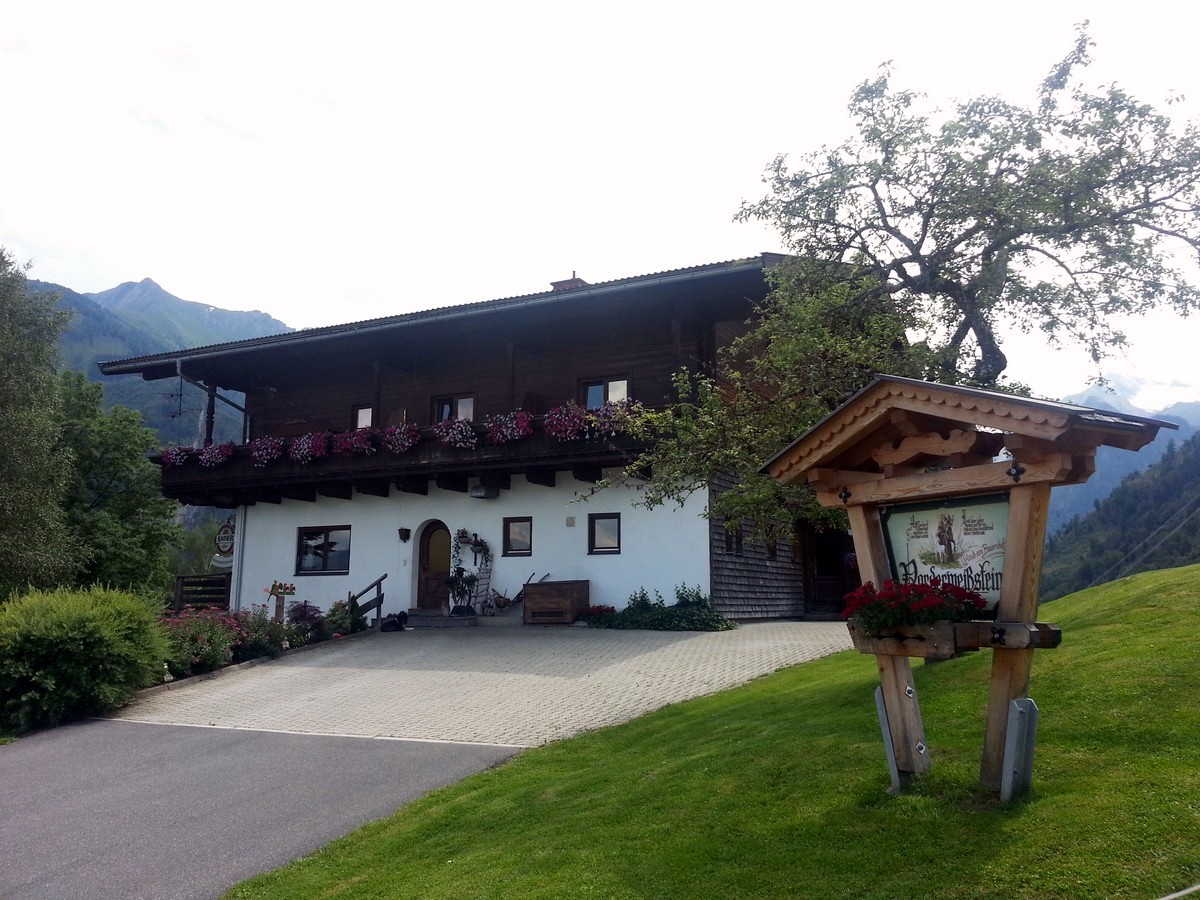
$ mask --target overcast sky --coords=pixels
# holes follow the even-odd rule
[[[763,195],[762,172],[773,157],[838,142],[850,133],[844,105],[852,89],[887,59],[895,63],[894,83],[947,103],[987,92],[1029,103],[1039,82],[1072,45],[1075,23],[1089,18],[1096,47],[1088,82],[1114,81],[1157,106],[1173,93],[1186,95],[1171,114],[1195,118],[1200,105],[1196,6],[1153,2],[964,2],[813,4],[801,2],[677,3],[316,3],[10,2],[0,18],[0,82],[4,87],[0,245],[33,264],[29,276],[90,293],[149,277],[178,297],[234,309],[261,309],[298,328],[540,291],[573,272],[593,282],[783,249],[770,229],[731,221],[740,204]],[[1195,357],[1200,322],[1168,319],[1133,326],[1134,352],[1109,367],[1154,382],[1200,382],[1174,359]],[[1090,373],[1080,353],[1057,353],[1026,341],[1014,344],[1009,374],[1051,397],[1077,390]],[[1141,398],[1146,405],[1179,398],[1161,388]]]

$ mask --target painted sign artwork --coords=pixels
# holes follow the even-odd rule
[[[881,510],[892,577],[898,583],[928,583],[935,578],[979,593],[993,606],[998,602],[1003,574],[1009,514],[1008,495],[1000,494],[894,506]]]

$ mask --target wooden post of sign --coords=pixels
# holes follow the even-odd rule
[[[1000,621],[1035,622],[1039,604],[1038,591],[1051,488],[1049,483],[1016,486],[1010,490],[1010,513],[1006,547],[1005,573],[996,616]],[[1033,649],[1009,649],[995,647],[993,656],[980,779],[984,787],[998,792],[1001,787],[1010,702],[1028,696]]]
[[[903,656],[875,654],[886,715],[901,788],[908,785],[915,777],[931,769],[910,659]],[[878,507],[873,505],[847,507],[861,580],[881,584],[890,577],[883,526]]]
[[[926,636],[919,648],[895,636],[867,636],[851,622],[851,637],[859,651],[875,655],[881,681],[880,696],[900,787],[931,767],[909,657],[948,658],[968,649],[992,648],[993,657],[980,780],[985,787],[1004,792],[1007,732],[1012,704],[1028,697],[1033,649],[1058,647],[1062,634],[1055,626],[1036,622],[1042,553],[1051,486],[1085,482],[1095,469],[1095,450],[1102,445],[1137,450],[1153,440],[1161,427],[1174,428],[1171,423],[977,389],[881,375],[765,464],[762,471],[785,485],[808,480],[822,506],[847,510],[862,580],[879,585],[894,578],[880,510],[912,503],[941,503],[1005,492],[1009,503],[996,622],[959,623]],[[1021,767],[1025,787],[1032,755],[1032,739],[1027,739]],[[1010,459],[997,459],[1006,448]],[[925,578],[936,576],[931,565]]]

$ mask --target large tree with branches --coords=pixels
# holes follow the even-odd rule
[[[1194,126],[1176,129],[1167,117],[1113,85],[1091,93],[1078,83],[1092,44],[1082,26],[1072,50],[1040,85],[1036,104],[1028,109],[990,96],[959,104],[947,115],[921,114],[919,95],[891,88],[888,70],[855,90],[848,107],[858,134],[836,147],[813,150],[793,164],[781,156],[768,169],[769,196],[742,209],[739,216],[776,225],[795,261],[780,272],[751,332],[725,354],[716,371],[680,378],[681,400],[671,411],[645,413],[640,422],[658,443],[630,472],[650,475],[643,494],[649,505],[680,499],[718,474],[733,474],[737,489],[717,497],[709,513],[732,521],[783,522],[816,514],[804,489],[785,490],[757,473],[762,462],[879,372],[996,387],[1008,364],[1001,343],[1005,326],[1042,330],[1049,345],[1080,342],[1097,361],[1124,341],[1116,317],[1166,306],[1185,314],[1200,306],[1200,293],[1184,274],[1200,249],[1200,136]]]
[[[768,170],[769,196],[742,209],[740,217],[773,222],[793,253],[864,282],[863,299],[884,292],[916,308],[940,360],[935,379],[994,386],[1008,364],[999,335],[1004,325],[1041,330],[1051,346],[1068,340],[1082,344],[1095,360],[1125,341],[1114,319],[1167,305],[1184,314],[1200,306],[1200,293],[1183,272],[1200,250],[1200,137],[1195,126],[1173,129],[1170,119],[1113,84],[1093,93],[1078,83],[1093,44],[1082,25],[1073,49],[1040,85],[1036,107],[1026,108],[989,96],[962,103],[938,122],[918,111],[920,96],[891,88],[888,70],[857,88],[848,107],[858,134],[841,145],[804,154],[794,166],[779,156]]]

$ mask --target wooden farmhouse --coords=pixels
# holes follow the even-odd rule
[[[234,404],[245,419],[242,442],[163,453],[162,492],[186,504],[236,510],[230,606],[262,603],[273,582],[295,583],[295,598],[325,606],[388,575],[383,613],[444,608],[450,537],[462,530],[485,541],[491,551],[490,587],[513,598],[531,578],[586,584],[587,602],[622,607],[636,589],[659,590],[670,602],[675,585],[699,586],[726,615],[743,618],[836,614],[844,591],[844,536],[801,535],[769,547],[754,543],[703,517],[713,486],[696,492],[682,508],[642,508],[637,483],[611,486],[580,500],[600,480],[624,466],[645,448],[626,434],[595,429],[565,438],[573,403],[598,415],[625,400],[658,407],[673,401],[672,375],[685,366],[696,372],[712,366],[719,348],[737,335],[768,290],[765,272],[783,257],[768,255],[594,284],[573,277],[535,294],[103,363],[104,375],[186,380],[208,392],[210,443],[214,408],[220,403]]]

